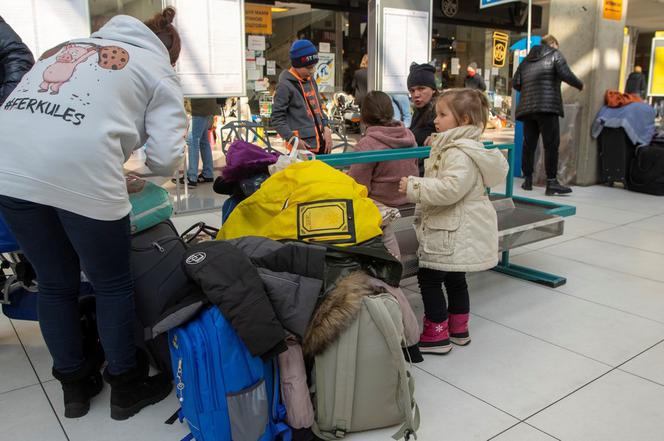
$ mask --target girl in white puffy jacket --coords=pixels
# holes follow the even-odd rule
[[[488,118],[489,106],[485,95],[480,91],[468,89],[452,89],[443,93],[437,100],[435,125],[437,132],[432,138],[430,157],[426,160],[424,177],[409,176],[401,179],[399,191],[407,195],[408,200],[417,204],[415,226],[419,242],[418,258],[419,264],[418,281],[425,308],[424,329],[420,339],[420,348],[423,353],[447,354],[452,348],[451,343],[463,346],[471,342],[468,330],[469,298],[465,272],[489,270],[498,262],[498,237],[497,216],[486,190],[503,182],[509,169],[508,163],[498,149],[485,149],[480,140]],[[444,283],[449,302],[448,309],[442,287]]]

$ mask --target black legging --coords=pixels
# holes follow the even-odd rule
[[[418,274],[418,282],[423,300],[426,318],[431,321],[437,323],[445,321],[448,317],[448,309],[450,314],[465,314],[469,313],[469,297],[465,274],[464,272],[448,272],[424,268],[420,268]],[[447,308],[444,294],[442,289],[443,283],[449,300],[449,309]]]

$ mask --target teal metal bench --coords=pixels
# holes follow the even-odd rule
[[[500,149],[508,152],[509,173],[506,180],[504,193],[489,193],[499,215],[499,226],[501,226],[501,260],[494,270],[514,277],[553,287],[562,286],[566,281],[565,277],[510,263],[510,249],[563,234],[563,218],[574,215],[577,209],[573,206],[517,196],[513,195],[514,144],[496,144],[485,142],[485,147],[489,149]],[[417,148],[362,152],[352,152],[319,156],[318,159],[334,167],[341,168],[354,164],[429,157],[431,147],[415,147]],[[403,256],[404,272],[406,277],[414,275],[417,268],[416,256],[412,253]],[[400,225],[411,230],[412,235],[412,213],[400,220]],[[519,225],[519,218],[527,223]],[[510,240],[503,240],[508,236]]]

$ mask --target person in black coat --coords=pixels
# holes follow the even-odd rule
[[[434,66],[426,63],[422,64],[412,63],[407,81],[407,86],[415,109],[411,120],[410,129],[415,136],[418,146],[426,146],[430,145],[430,138],[432,134],[436,132],[434,121],[436,117],[435,104],[438,93],[435,80],[435,74],[436,70]],[[424,159],[419,159],[420,176],[423,176],[424,169],[423,167]]]
[[[627,80],[625,88],[625,93],[632,94],[636,95],[642,98],[646,98],[646,94],[647,86],[645,77],[642,71],[642,67],[638,65],[634,67],[634,72],[630,73]]]
[[[522,93],[516,109],[516,119],[524,123],[524,141],[522,167],[524,177],[523,190],[532,190],[532,177],[534,165],[534,155],[540,134],[542,135],[545,152],[545,164],[547,176],[546,194],[550,195],[571,193],[572,189],[557,182],[558,152],[560,139],[559,118],[564,116],[563,104],[561,92],[561,82],[565,82],[579,90],[583,90],[583,83],[570,69],[562,53],[558,50],[559,44],[555,37],[548,35],[542,38],[542,44],[533,47],[514,75],[513,82],[514,89]]]
[[[435,67],[429,64],[420,64],[412,63],[407,81],[407,85],[415,110],[411,122],[410,129],[415,136],[418,146],[425,146],[430,135],[436,132],[434,122],[435,116],[435,99],[438,93],[436,88],[435,77]]]
[[[477,63],[473,62],[468,65],[467,70],[467,75],[464,81],[464,87],[478,90],[482,91],[486,91],[486,86],[485,82],[483,78],[477,71]]]
[[[31,69],[35,62],[33,55],[27,46],[23,43],[21,39],[7,23],[0,16],[0,106],[18,84],[25,73]]]

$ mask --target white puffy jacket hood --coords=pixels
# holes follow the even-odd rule
[[[472,159],[482,176],[485,186],[490,188],[499,184],[505,180],[507,169],[505,168],[506,164],[504,157],[500,151],[496,149],[492,149],[488,150],[480,141],[482,130],[475,126],[461,126],[433,136],[432,146],[432,154],[439,150],[443,151],[450,148],[457,148],[461,150]]]

